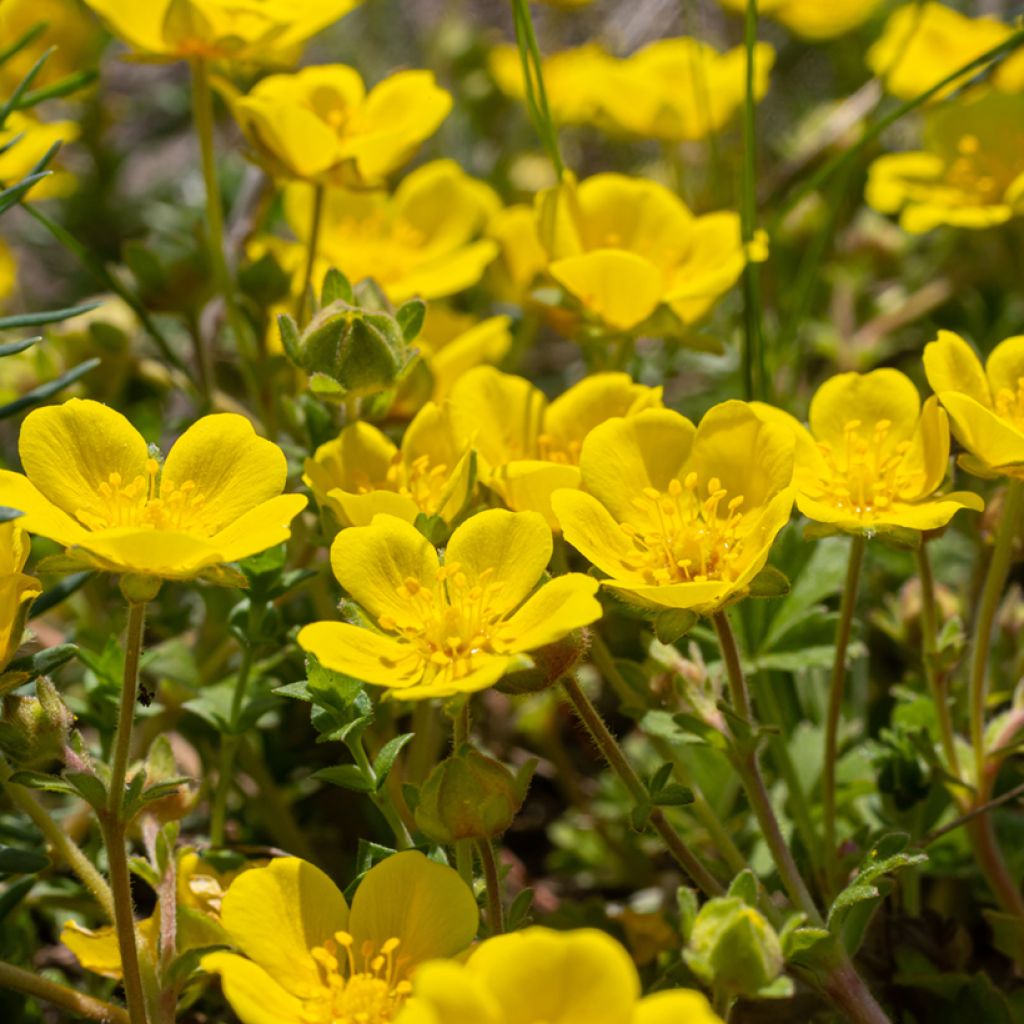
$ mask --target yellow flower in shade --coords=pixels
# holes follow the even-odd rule
[[[643,998],[636,968],[626,951],[608,934],[593,928],[559,932],[540,926],[486,939],[465,962],[439,961],[426,964],[414,976],[411,995],[396,1024],[553,1024],[722,1024],[700,992],[671,988]]]
[[[30,115],[13,111],[7,116],[4,126],[0,131],[0,187],[9,187],[33,173],[37,165],[56,143],[65,145],[78,139],[80,127],[73,121],[43,122]],[[75,189],[75,178],[71,173],[54,168],[52,163],[45,168],[52,172],[32,187],[27,194],[29,202],[65,196]]]
[[[492,294],[501,301],[505,301],[521,306],[527,303],[531,286],[544,271],[548,262],[547,254],[539,239],[537,220],[533,208],[525,204],[517,204],[498,211],[492,216],[488,225],[487,235],[496,241],[500,249],[498,257],[488,268],[488,283]]]
[[[304,479],[322,508],[330,508],[342,525],[369,526],[375,515],[383,512],[413,523],[421,513],[451,522],[465,507],[473,485],[472,458],[468,446],[456,442],[445,410],[428,402],[407,427],[400,449],[376,427],[364,422],[355,422],[343,428],[338,438],[319,447],[312,458],[306,460]]]
[[[433,299],[453,295],[477,283],[497,253],[496,242],[480,237],[492,213],[501,206],[496,194],[485,184],[468,176],[453,161],[441,160],[425,164],[404,178],[393,193],[331,189],[325,194],[316,281],[320,281],[330,267],[337,267],[354,283],[372,277],[394,303],[414,297]],[[311,214],[312,197],[307,186],[292,186],[284,193],[288,222],[302,243],[276,249],[286,269],[295,273],[300,287]]]
[[[700,319],[740,276],[747,260],[741,237],[738,214],[723,211],[696,217],[674,193],[656,182],[609,173],[596,175],[577,185],[569,175],[561,185],[538,196],[539,235],[549,255],[548,274],[588,312],[613,330],[626,331],[638,326],[664,304],[683,325]],[[761,239],[751,251],[751,258],[760,259],[766,256],[765,243]]]
[[[16,520],[0,523],[0,674],[7,667],[21,643],[31,604],[43,592],[39,580],[22,572],[29,554],[28,539]]]
[[[630,601],[646,607],[687,609],[708,615],[746,594],[750,582],[764,566],[775,537],[791,515],[794,441],[790,429],[765,420],[747,403],[728,401],[712,408],[696,428],[684,416],[667,409],[647,410],[627,419],[612,419],[592,430],[583,445],[580,466],[585,491],[556,491],[551,502],[566,539],[608,577],[603,584]]]
[[[636,384],[626,373],[601,373],[587,376],[549,404],[543,393],[525,379],[484,366],[465,375],[453,388],[448,403],[453,430],[460,442],[477,450],[480,477],[512,510],[531,510],[543,514],[553,529],[560,529],[551,507],[551,496],[555,490],[580,486],[579,460],[584,440],[593,428],[613,417],[625,417],[661,404],[661,388]]]
[[[834,376],[817,390],[809,409],[809,430],[788,414],[768,406],[756,406],[761,414],[793,429],[796,442],[793,482],[798,510],[810,520],[833,525],[847,532],[871,534],[891,527],[921,531],[941,528],[962,508],[982,510],[984,502],[972,492],[937,493],[948,471],[950,442],[948,418],[934,396],[922,406],[916,387],[903,373],[885,367],[866,374],[847,373]]]
[[[882,213],[900,213],[900,225],[910,233],[923,233],[941,225],[977,229],[998,225],[1024,213],[1024,134],[1019,129],[1024,120],[1024,95],[1010,95],[990,91],[975,98],[958,101],[927,114],[923,151],[885,155],[876,159],[870,167],[866,193],[867,202]]]
[[[1024,335],[1007,338],[991,352],[984,367],[970,346],[953,332],[941,331],[937,339],[924,348],[924,365],[929,384],[950,416],[953,432],[967,452],[959,457],[960,464],[971,473],[988,478],[1002,475],[1024,480]]]
[[[359,4],[359,0],[141,0],[86,0],[87,4],[106,22],[112,32],[142,56],[168,60],[196,58],[264,63],[291,62],[297,54],[297,48],[310,37],[340,19]]]
[[[271,861],[266,867],[243,873],[229,888],[222,902],[221,922],[240,951],[208,953],[200,962],[204,970],[221,975],[225,996],[243,1024],[391,1024],[410,992],[409,975],[424,961],[454,956],[464,950],[475,937],[479,921],[475,897],[455,871],[411,850],[394,854],[372,868],[359,883],[351,908],[333,882],[313,865],[293,857]]]
[[[697,39],[680,37],[655,41],[621,62],[609,80],[603,101],[605,110],[616,125],[633,134],[670,141],[698,140],[722,129],[734,118],[744,102],[746,83],[746,48],[738,47],[724,53]],[[768,89],[768,76],[774,60],[774,50],[768,43],[758,43],[755,52],[755,97],[760,100]]]
[[[790,0],[758,0],[758,12],[777,21],[796,34],[811,40],[822,40],[839,36],[865,22],[881,4],[880,0]],[[746,10],[746,0],[720,0],[723,6],[741,13]]]
[[[310,66],[291,74],[275,74],[261,80],[248,94],[233,99],[232,109],[256,157],[273,176],[341,186],[374,186],[408,161],[422,141],[434,132],[451,109],[451,94],[437,86],[432,71],[401,71],[385,79],[367,93],[358,71],[345,65]]]
[[[0,64],[0,89],[5,94],[14,90],[47,48],[56,47],[33,80],[32,88],[41,88],[96,63],[99,53],[102,33],[96,21],[77,0],[1,0],[0,5],[0,38],[8,45],[19,39],[41,23],[45,23],[45,30],[28,46],[23,48]]]
[[[901,99],[912,99],[924,92],[964,65],[1002,43],[1013,32],[1009,26],[989,17],[971,18],[940,2],[906,4],[895,10],[889,18],[881,35],[868,51],[866,60],[871,71],[881,79],[887,92]],[[933,100],[942,98],[965,81],[958,79],[936,95]],[[1002,74],[997,68],[992,81],[998,88]]]
[[[21,510],[24,529],[62,543],[73,558],[109,571],[175,579],[189,579],[226,562],[234,562],[288,539],[290,522],[307,503],[301,495],[281,495],[287,472],[285,457],[277,445],[256,436],[248,420],[237,414],[203,416],[177,440],[161,467],[143,438],[123,415],[97,402],[73,398],[62,405],[33,410],[22,423],[18,448],[25,474],[0,470],[0,504]]]
[[[14,253],[4,241],[0,238],[0,307],[13,292],[17,283],[18,264]]]
[[[442,564],[434,547],[411,525],[393,516],[378,515],[369,526],[343,529],[331,547],[332,570],[344,589],[376,624],[380,631],[348,623],[319,621],[301,629],[299,644],[327,667],[375,685],[393,688],[395,698],[420,699],[473,692],[495,684],[507,671],[525,661],[518,656],[551,643],[600,618],[601,608],[595,597],[597,581],[578,573],[563,574],[537,588],[552,553],[552,533],[540,514],[492,509],[472,516],[452,533]]]

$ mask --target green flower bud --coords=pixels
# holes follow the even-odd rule
[[[534,761],[528,762],[515,774],[495,760],[468,746],[464,747],[435,767],[421,789],[415,815],[417,826],[432,841],[443,844],[470,838],[493,838],[507,830],[523,803],[535,765]]]
[[[584,629],[580,629],[550,644],[530,652],[528,664],[521,668],[514,669],[505,675],[495,687],[503,692],[514,695],[539,692],[555,685],[562,678],[573,671],[577,664],[585,658],[590,646],[589,633]]]
[[[75,717],[64,703],[54,685],[44,676],[37,680],[35,698],[11,694],[3,699],[3,713],[0,719],[0,750],[21,769],[43,769],[62,759]]]

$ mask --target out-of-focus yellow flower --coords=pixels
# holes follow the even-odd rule
[[[646,410],[628,419],[613,419],[593,429],[583,444],[580,465],[584,489],[555,492],[551,501],[566,539],[609,578],[602,583],[632,602],[645,606],[686,609],[708,615],[746,594],[749,584],[765,564],[774,538],[789,519],[794,496],[791,486],[795,442],[790,429],[765,420],[747,403],[729,401],[713,407],[696,428],[684,416],[667,409]]]
[[[926,91],[962,66],[1003,42],[1013,32],[1010,27],[990,17],[970,18],[939,1],[901,5],[889,18],[881,35],[868,51],[866,60],[871,71],[881,79],[887,92],[901,99],[911,99]],[[933,100],[942,98],[964,82],[958,79],[936,95]],[[993,81],[999,87],[1001,74],[997,68]]]
[[[16,257],[8,245],[0,238],[0,307],[16,288],[18,267]]]
[[[604,108],[615,125],[635,134],[670,141],[699,140],[725,127],[741,108],[745,97],[745,48],[741,46],[724,53],[697,39],[681,37],[656,41],[619,63],[608,79],[603,99]],[[758,43],[755,52],[755,96],[759,101],[767,91],[769,73],[774,61],[774,49],[768,43]]]
[[[990,91],[975,98],[963,100],[929,113],[925,128],[925,150],[879,156],[870,167],[865,197],[870,205],[884,213],[900,213],[900,225],[910,233],[923,233],[941,225],[977,229],[992,227],[1024,213],[1024,135],[1019,128],[1024,122],[1024,95],[1008,95]]]
[[[450,522],[464,509],[472,491],[472,461],[469,446],[455,441],[446,410],[430,402],[423,407],[406,429],[400,449],[376,427],[364,422],[355,422],[343,428],[339,437],[320,446],[312,458],[306,460],[304,480],[313,491],[319,505],[332,510],[343,526],[368,526],[378,513],[391,514],[412,524],[421,513]]]
[[[76,140],[81,132],[79,126],[73,121],[43,122],[30,115],[12,111],[7,117],[4,127],[0,132],[0,187],[8,187],[30,175],[38,163],[56,143],[65,145]],[[52,173],[32,187],[27,194],[27,200],[32,201],[63,197],[75,188],[75,177],[68,172],[56,169],[51,165],[47,167]]]
[[[61,931],[60,942],[72,952],[82,968],[100,976],[119,980],[122,976],[122,966],[116,930],[113,926],[105,926],[95,929],[88,929],[69,919]],[[155,959],[157,952],[159,917],[155,914],[136,923],[137,932],[140,943],[151,958]]]
[[[310,37],[340,19],[359,4],[359,0],[140,0],[86,0],[87,4],[102,17],[114,34],[143,56],[171,60],[196,58],[264,63],[291,62],[296,55],[297,48]]]
[[[664,990],[643,998],[636,969],[625,950],[609,935],[593,928],[562,931],[534,927],[485,940],[464,963],[441,961],[425,964],[414,976],[411,996],[395,1024],[521,1024],[534,1021],[573,1024],[722,1024],[701,992],[679,989]]]
[[[937,339],[925,347],[924,364],[928,382],[951,417],[953,433],[968,452],[959,457],[960,464],[971,473],[986,478],[1002,476],[1024,479],[1024,335],[1007,338],[992,351],[983,367],[977,356],[964,339],[952,332],[941,331]]]
[[[0,469],[0,503],[25,512],[20,522],[27,531],[51,538],[66,547],[71,556],[108,571],[174,579],[192,578],[221,564],[236,561],[285,541],[290,534],[289,523],[307,503],[302,495],[281,495],[287,472],[285,456],[277,446],[257,436],[247,418],[233,414],[206,415],[190,427],[173,446],[162,466],[152,455],[144,439],[123,415],[97,402],[73,398],[62,405],[37,409],[24,418],[18,446],[25,475]]]
[[[563,184],[538,195],[539,236],[549,255],[548,274],[588,312],[613,330],[627,331],[638,326],[664,304],[682,324],[690,324],[703,316],[740,276],[749,256],[742,242],[738,214],[724,211],[696,217],[674,193],[656,182],[609,173],[596,175],[578,184],[568,174]],[[766,259],[766,239],[760,238],[750,248],[750,259]]]
[[[346,528],[336,537],[331,550],[332,569],[345,590],[376,624],[380,631],[348,623],[318,621],[301,629],[299,644],[327,667],[376,685],[392,688],[395,698],[420,699],[473,692],[494,684],[528,652],[551,643],[600,618],[601,608],[594,596],[598,582],[577,572],[561,575],[535,589],[552,555],[552,533],[540,514],[493,509],[473,515],[453,532],[441,564],[436,550],[412,525],[392,516],[378,515],[369,527]]]
[[[392,855],[372,868],[360,882],[350,909],[337,886],[315,866],[293,857],[272,861],[265,867],[242,873],[224,896],[221,922],[241,952],[214,952],[202,957],[203,970],[221,975],[225,996],[243,1024],[333,1024],[340,1021],[358,1021],[362,1024],[391,1024],[409,993],[411,972],[427,960],[454,956],[466,948],[476,935],[479,919],[475,897],[455,871],[412,850]]]
[[[823,40],[838,36],[865,22],[878,7],[882,0],[758,0],[758,12],[778,21],[796,34],[811,40]],[[723,6],[741,13],[746,10],[746,0],[720,0]]]
[[[475,448],[481,478],[511,510],[540,512],[555,531],[560,527],[551,507],[551,496],[557,489],[580,487],[579,459],[584,440],[593,428],[611,418],[631,416],[644,409],[661,406],[661,388],[636,384],[626,373],[601,373],[587,376],[549,404],[543,393],[524,378],[499,372],[491,367],[481,367],[465,375],[453,388],[448,402],[452,426],[459,443]]]
[[[7,667],[21,643],[31,604],[43,592],[39,580],[22,572],[29,553],[28,537],[15,520],[0,524],[0,674]]]
[[[56,47],[33,80],[32,88],[43,87],[95,63],[99,54],[102,33],[95,21],[77,0],[1,0],[0,5],[0,36],[5,46],[13,43],[42,22],[47,27],[32,43],[0,64],[0,90],[5,94],[13,91],[44,52],[52,47]]]
[[[848,373],[834,376],[820,387],[811,401],[808,429],[788,414],[769,406],[757,405],[760,414],[792,428],[796,442],[793,482],[798,509],[808,518],[853,533],[869,534],[892,527],[921,531],[941,528],[962,508],[981,510],[985,505],[979,496],[969,492],[937,494],[949,467],[949,422],[934,396],[922,407],[916,387],[903,373],[886,367],[866,374]]]
[[[517,204],[498,211],[491,217],[486,234],[498,243],[500,249],[498,257],[489,267],[488,278],[491,292],[500,300],[522,305],[527,302],[529,290],[547,266],[547,255],[538,235],[536,218],[533,208],[525,204]]]
[[[415,296],[431,299],[452,295],[475,284],[498,252],[496,242],[480,237],[491,215],[500,207],[500,201],[487,185],[466,175],[452,160],[438,160],[422,166],[404,178],[393,193],[330,189],[325,194],[315,282],[320,282],[330,267],[337,267],[354,283],[371,277],[395,304]],[[285,191],[287,220],[302,244],[271,245],[285,267],[300,277],[304,263],[313,200],[307,185],[293,185]]]
[[[377,184],[411,158],[419,144],[435,131],[451,109],[451,94],[437,86],[432,71],[401,71],[387,78],[367,93],[358,71],[345,65],[308,66],[295,73],[272,75],[260,81],[249,94],[232,99],[233,111],[256,157],[274,177],[298,179],[317,184],[358,187]]]

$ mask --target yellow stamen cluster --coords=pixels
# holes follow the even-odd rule
[[[1024,432],[1024,377],[1018,377],[1016,391],[1008,387],[1000,388],[995,396],[995,411],[1000,418],[1009,422]]]
[[[412,499],[420,510],[428,514],[435,514],[442,502],[444,487],[449,477],[449,467],[444,464],[432,464],[429,455],[421,455],[407,465],[402,460],[400,454],[396,454],[387,474],[387,488]]]
[[[999,200],[1014,177],[1012,167],[994,151],[982,150],[980,140],[972,134],[964,134],[957,142],[957,155],[948,166],[945,177],[948,184],[954,188],[991,202]]]
[[[583,442],[576,440],[563,442],[552,435],[544,433],[538,436],[537,441],[538,459],[564,465],[578,465]]]
[[[727,491],[716,476],[708,480],[703,497],[697,474],[691,471],[683,480],[673,479],[664,493],[648,486],[632,503],[639,515],[633,522],[620,524],[620,528],[632,541],[633,552],[621,561],[623,568],[631,572],[640,572],[650,584],[663,584],[681,582],[732,581],[739,575],[744,544],[740,531],[743,517],[740,511],[744,499],[741,494],[727,500]]]
[[[322,945],[313,949],[312,953],[320,975],[320,985],[304,996],[301,1020],[305,1024],[391,1024],[411,990],[410,982],[402,978],[404,961],[395,955],[400,941],[396,938],[388,939],[377,953],[369,942],[363,944],[357,961],[353,937],[346,932],[339,931]]]

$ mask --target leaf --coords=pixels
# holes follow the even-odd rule
[[[772,566],[766,565],[750,582],[748,590],[749,596],[756,598],[775,598],[785,596],[791,592],[791,583],[784,573]]]
[[[56,379],[33,389],[24,395],[0,407],[0,420],[12,417],[47,400],[100,365],[100,359],[92,358],[87,360],[63,374]]]
[[[106,786],[96,775],[88,772],[64,772],[64,778],[77,794],[81,796],[94,810],[101,812],[106,809],[108,796]]]
[[[59,777],[35,771],[24,770],[13,773],[8,781],[12,783],[36,790],[74,796],[78,795],[78,791],[68,782]]]
[[[396,312],[395,317],[405,342],[410,343],[418,336],[422,328],[426,312],[426,304],[420,299],[411,299],[401,305]]]
[[[652,804],[646,801],[635,804],[632,808],[630,814],[630,822],[633,829],[638,832],[642,832],[646,829],[649,818],[653,808]]]
[[[356,764],[349,764],[325,768],[312,773],[314,778],[357,792],[370,793],[374,792],[374,786],[371,780],[367,779],[362,770]]]
[[[321,306],[325,307],[335,302],[340,301],[350,305],[354,304],[355,299],[351,283],[345,274],[339,269],[332,267],[327,272],[325,276],[321,294]]]
[[[102,303],[96,302],[91,302],[77,306],[54,310],[19,314],[0,318],[0,331],[4,331],[39,326],[56,323],[82,315],[99,307]]]
[[[0,844],[0,873],[7,875],[16,874],[32,874],[46,869],[51,863],[48,857],[37,851],[21,849]]]
[[[734,879],[728,888],[727,895],[738,897],[749,906],[756,907],[758,902],[758,884],[756,876],[750,869],[744,869]]]
[[[374,770],[377,777],[376,789],[379,791],[384,785],[391,771],[400,752],[414,738],[414,732],[397,736],[386,742],[379,750],[373,764]]]
[[[657,806],[683,806],[694,802],[693,790],[674,782],[663,787],[651,796],[652,803]]]
[[[662,644],[673,644],[687,634],[699,620],[699,616],[694,612],[688,609],[673,609],[659,613],[655,618],[653,624],[656,637]]]
[[[517,930],[529,922],[534,896],[534,889],[528,887],[519,891],[513,899],[506,913],[506,930],[510,932]]]
[[[0,923],[8,916],[29,893],[36,883],[36,878],[30,876],[9,885],[0,895]]]

